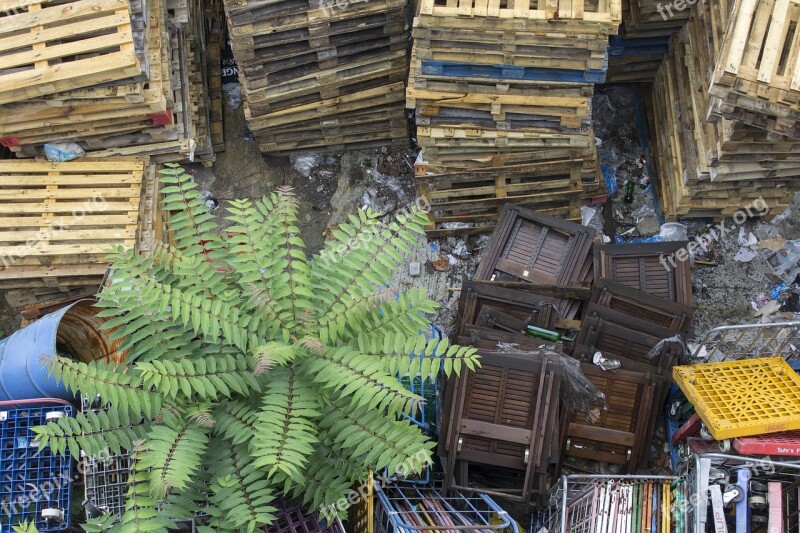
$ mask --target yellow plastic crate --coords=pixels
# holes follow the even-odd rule
[[[673,367],[673,377],[713,436],[717,440],[800,429],[800,376],[780,357]]]

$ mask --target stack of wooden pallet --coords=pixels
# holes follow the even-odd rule
[[[75,297],[87,296],[97,291],[108,267],[107,255],[113,247],[134,248],[143,254],[152,250],[158,237],[156,168],[145,158],[118,158],[88,158],[62,163],[49,163],[45,161],[13,160],[0,161],[0,287],[10,304],[15,307],[33,307]]]
[[[0,26],[0,51],[5,56],[0,71],[0,144],[9,147],[21,158],[42,155],[44,144],[62,141],[75,142],[94,157],[117,155],[151,155],[159,161],[179,161],[193,158],[211,161],[214,155],[210,145],[201,39],[195,42],[193,24],[203,16],[198,2],[190,3],[185,14],[176,14],[166,0],[131,1],[123,0],[74,0],[67,2],[14,0],[8,7],[13,9]]]
[[[800,189],[800,140],[737,121],[721,118],[708,113],[715,108],[710,95],[710,81],[730,33],[726,34],[727,8],[715,2],[701,0],[694,6],[692,20],[670,41],[670,50],[658,73],[653,90],[653,108],[657,150],[656,159],[659,175],[659,188],[664,215],[669,219],[684,216],[726,217],[748,206],[755,206],[759,216],[768,208],[770,217],[779,214],[790,202],[793,191]]]
[[[642,38],[667,37],[681,29],[691,16],[691,7],[695,2],[683,0],[623,0],[623,33],[628,38]]]
[[[611,37],[607,82],[615,83],[636,82],[652,82],[666,52],[670,36],[681,29],[690,17],[691,4],[683,0],[623,0],[623,22],[619,37]]]
[[[735,5],[730,16],[732,23],[725,34],[714,71],[710,91],[713,96],[711,103],[711,112],[783,135],[800,139],[800,29],[800,0],[783,0],[772,2],[758,2],[754,0],[742,0]],[[710,8],[717,10],[723,9],[718,4]]]
[[[431,230],[439,230],[444,222],[468,222],[489,231],[504,202],[510,201],[556,215],[578,219],[585,188],[597,187],[596,156],[590,109],[594,83],[603,82],[607,68],[608,35],[616,33],[621,17],[619,0],[590,3],[583,0],[548,2],[517,1],[506,4],[496,0],[472,3],[437,0],[421,0],[414,22],[414,39],[406,105],[415,110],[418,144],[423,149],[415,169],[423,192],[432,201]]]
[[[225,5],[234,56],[237,62],[244,96],[246,119],[263,152],[280,153],[303,149],[331,149],[360,148],[408,140],[408,125],[402,103],[407,67],[408,30],[406,0],[335,1],[331,0],[302,0],[290,3],[271,0],[226,0]]]

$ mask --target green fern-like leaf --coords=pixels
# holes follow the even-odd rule
[[[125,510],[119,524],[112,529],[116,532],[123,533],[136,533],[143,532],[166,533],[173,524],[166,515],[158,511],[156,499],[151,495],[151,476],[144,466],[140,464],[140,457],[148,452],[142,450],[142,443],[138,443],[131,455],[131,465],[128,480],[128,487],[125,504]]]
[[[319,358],[312,358],[302,361],[301,368],[308,377],[325,389],[328,394],[348,401],[353,408],[366,407],[381,411],[385,410],[392,415],[399,415],[412,413],[423,399],[404,388],[395,378],[384,371],[381,361],[362,354],[345,346],[325,351]]]
[[[161,407],[161,397],[144,387],[137,372],[129,369],[124,373],[120,372],[113,366],[97,361],[89,363],[84,363],[61,357],[55,357],[49,361],[49,369],[56,379],[61,380],[68,389],[74,393],[82,393],[86,396],[93,397],[100,396],[112,404],[117,411],[128,413],[132,416],[144,416],[150,419]]]
[[[224,397],[230,398],[232,394],[246,395],[252,391],[260,391],[260,385],[250,370],[246,356],[237,356],[228,355],[226,356],[208,357],[193,359],[183,359],[175,362],[167,360],[136,364],[136,368],[140,373],[143,384],[152,388],[173,401],[180,396],[188,400],[214,400]]]
[[[117,456],[132,449],[134,442],[142,440],[146,434],[150,422],[140,416],[131,416],[130,412],[115,409],[107,411],[78,413],[73,417],[59,418],[45,425],[31,428],[37,436],[40,451],[49,445],[53,454],[63,455],[68,448],[73,457],[80,457],[80,450],[91,456],[109,451]]]
[[[320,415],[316,392],[293,368],[271,371],[256,422],[258,430],[257,437],[250,441],[251,454],[254,460],[253,465],[264,468],[270,477],[280,472],[289,477],[298,475],[307,463],[308,457],[314,452],[313,445],[316,441],[316,421]]]
[[[273,521],[276,509],[270,505],[276,498],[275,492],[264,472],[253,465],[246,447],[219,439],[211,443],[212,460],[208,462],[213,481],[211,487],[213,494],[210,501],[223,512],[223,522],[232,529],[251,533],[260,527],[269,524]]]
[[[331,442],[354,461],[360,461],[377,472],[385,468],[392,472],[403,471],[413,473],[420,473],[426,464],[430,464],[433,445],[418,428],[409,422],[388,418],[378,411],[369,408],[351,409],[348,405],[332,404],[328,408],[319,425],[330,436]]]
[[[164,498],[172,488],[183,489],[191,482],[193,474],[197,472],[208,442],[208,428],[197,425],[192,420],[183,418],[170,412],[165,412],[161,423],[150,426],[140,460],[140,468],[149,468],[151,493],[155,498]]]

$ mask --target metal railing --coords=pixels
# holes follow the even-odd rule
[[[719,326],[707,331],[691,355],[693,359],[700,357],[710,362],[717,362],[762,357],[772,357],[779,356],[785,359],[794,354],[800,352],[800,321]]]

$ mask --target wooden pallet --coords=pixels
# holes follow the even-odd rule
[[[573,208],[578,208],[583,197],[583,190],[581,182],[582,161],[551,163],[522,168],[512,172],[504,169],[453,174],[446,177],[418,179],[420,194],[426,197],[431,204],[428,230],[430,235],[434,235],[441,225],[448,222],[482,223],[497,220],[507,202],[513,202],[517,206],[545,211],[549,209],[566,207],[570,215]],[[484,231],[490,231],[494,226],[480,224]]]
[[[152,217],[152,213],[145,213],[140,210],[143,180],[148,167],[147,159],[98,160],[83,159],[73,162],[62,163],[16,160],[0,161],[0,222],[7,230],[2,233],[0,251],[4,259],[0,272],[0,280],[29,280],[31,271],[39,277],[86,276],[85,265],[106,265],[105,256],[113,246],[135,248],[140,217]],[[33,240],[34,246],[26,245]]]
[[[652,121],[655,125],[655,161],[658,177],[656,181],[665,215],[670,220],[682,216],[697,216],[719,218],[732,215],[761,198],[768,203],[770,217],[779,214],[791,200],[793,190],[797,190],[798,163],[797,152],[792,152],[796,141],[723,118],[711,122],[705,119],[709,104],[709,80],[724,31],[709,3],[697,2],[692,19],[682,31],[671,39],[669,51],[657,75],[653,90]]]
[[[141,74],[141,66],[135,52],[129,7],[127,0],[81,0],[66,2],[15,0],[4,4],[5,14],[0,32],[0,51],[3,55],[3,62],[0,68],[0,104],[21,100],[31,97],[125,79]]]
[[[522,31],[532,31],[541,30],[566,33],[575,32],[588,33],[592,31],[609,34],[616,34],[621,20],[621,0],[611,0],[607,2],[586,2],[582,0],[556,0],[546,3],[525,0],[505,3],[498,0],[490,0],[486,2],[473,2],[465,0],[420,0],[418,15],[420,23],[428,27],[468,29],[510,29]]]
[[[405,9],[400,8],[385,12],[367,15],[357,18],[350,18],[328,25],[325,29],[304,27],[285,29],[276,32],[232,39],[231,44],[241,68],[261,62],[275,61],[316,52],[321,61],[336,55],[338,47],[347,52],[344,47],[350,44],[386,37],[394,36],[398,40],[407,33],[408,27]]]
[[[406,94],[406,104],[408,108],[416,109],[417,123],[425,125],[424,120],[429,118],[443,116],[450,117],[459,112],[465,114],[467,119],[470,114],[488,114],[493,121],[501,122],[514,119],[547,122],[556,132],[560,128],[588,128],[589,110],[591,95],[591,88],[568,88],[553,86],[546,86],[534,88],[508,87],[501,93],[495,92],[495,85],[472,84],[472,88],[482,92],[468,93],[436,87],[435,83],[428,89],[417,88],[412,74]]]
[[[262,35],[290,29],[306,28],[319,33],[334,32],[350,21],[369,16],[379,17],[386,13],[393,14],[397,9],[407,6],[406,0],[378,0],[343,2],[333,2],[317,0],[294,0],[290,2],[265,2],[261,0],[229,0],[224,3],[232,39],[242,36]]]
[[[640,38],[627,38],[612,36],[609,42],[609,63],[607,79],[608,83],[652,82],[665,55],[668,50],[668,37]]]
[[[251,106],[260,106],[264,104],[292,99],[308,95],[320,94],[324,98],[331,98],[342,94],[342,90],[352,85],[375,79],[386,79],[390,82],[403,81],[407,73],[405,51],[396,51],[388,54],[383,58],[361,62],[338,69],[330,69],[299,79],[288,81],[277,86],[251,87],[245,77],[242,81],[243,89]]]
[[[683,3],[683,9],[677,9],[677,3],[662,2],[658,0],[623,0],[623,32],[626,37],[641,38],[667,37],[680,30],[690,17],[691,13],[691,3]]]
[[[722,41],[710,89],[711,94],[722,100],[711,109],[716,113],[782,134],[800,137],[800,33],[796,28],[800,20],[800,0],[778,0],[774,2],[758,2],[754,0],[744,0],[735,4],[730,17],[730,25]],[[727,14],[721,11],[719,16],[724,18]]]
[[[369,112],[384,111],[391,107],[394,118],[403,118],[403,114],[397,112],[397,104],[403,101],[404,84],[400,82],[387,85],[380,84],[376,87],[357,91],[333,98],[293,105],[293,106],[256,116],[252,115],[252,108],[245,106],[245,114],[250,128],[254,131],[271,128],[275,131],[282,127],[288,128],[311,121],[317,121],[321,124],[328,119],[338,123],[337,115],[358,112]]]

